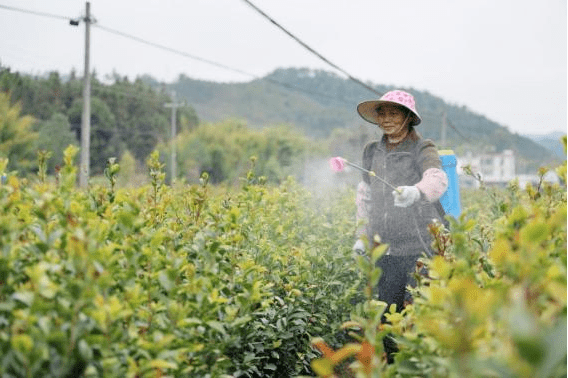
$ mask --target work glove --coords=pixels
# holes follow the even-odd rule
[[[354,245],[353,247],[353,251],[357,254],[360,255],[364,255],[365,253],[365,246],[362,240],[360,239],[358,239]]]
[[[420,199],[420,193],[419,189],[415,186],[401,186],[396,189],[398,190],[393,191],[394,201],[394,205],[398,207],[408,207]]]

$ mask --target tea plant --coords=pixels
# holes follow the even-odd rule
[[[0,160],[0,172],[4,177],[0,188],[0,375],[4,377],[145,377],[168,376],[228,377],[290,377],[299,375],[384,377],[518,377],[561,376],[566,374],[566,187],[541,182],[539,186],[522,188],[513,182],[505,192],[487,188],[477,194],[483,199],[472,204],[449,230],[433,224],[435,257],[421,259],[430,276],[416,276],[415,302],[398,314],[373,298],[373,287],[381,274],[373,265],[384,250],[384,245],[374,249],[368,258],[353,258],[351,248],[355,228],[353,192],[346,190],[328,194],[312,193],[290,179],[275,187],[251,168],[237,188],[211,187],[205,173],[197,185],[168,187],[164,183],[165,176],[158,152],[147,161],[151,184],[142,187],[117,189],[114,184],[121,171],[115,161],[109,161],[107,175],[109,186],[92,185],[86,190],[75,189],[77,147],[70,146],[64,152],[64,163],[53,184],[41,177],[35,184],[19,178],[16,172],[7,172],[8,161]],[[391,366],[382,357],[382,338],[388,333],[397,340],[400,350]],[[380,324],[380,317],[386,309],[390,324]]]
[[[560,185],[546,183],[543,179],[546,169],[539,170],[541,180],[537,186],[529,185],[522,190],[516,182],[511,182],[506,191],[494,190],[483,186],[479,194],[482,200],[466,209],[459,219],[451,219],[451,228],[447,230],[439,224],[432,224],[433,247],[437,254],[431,258],[423,257],[420,262],[428,268],[428,278],[415,273],[418,286],[412,290],[414,302],[399,313],[386,309],[387,324],[378,325],[377,317],[386,307],[368,296],[364,310],[356,312],[345,326],[363,329],[358,341],[334,350],[320,339],[314,339],[314,345],[324,354],[313,362],[314,369],[320,377],[341,377],[340,367],[346,360],[351,364],[347,376],[372,377],[566,377],[566,284],[566,216],[566,162],[556,170],[562,180]],[[394,335],[400,349],[393,365],[387,365],[381,355],[382,350],[377,338],[386,332]],[[376,282],[371,263],[362,267],[369,273],[369,282]]]
[[[7,377],[53,376],[120,377],[190,376],[209,377],[279,377],[310,373],[310,362],[316,355],[309,342],[313,336],[322,335],[332,342],[340,343],[344,334],[336,330],[347,319],[352,300],[358,296],[360,278],[349,249],[354,228],[351,203],[343,200],[340,207],[328,206],[291,180],[278,187],[265,186],[263,178],[250,171],[241,188],[226,191],[209,187],[206,174],[199,185],[168,187],[163,184],[163,167],[156,153],[148,161],[151,184],[142,188],[116,189],[113,184],[120,171],[115,161],[109,161],[107,176],[111,187],[92,185],[85,191],[75,189],[76,169],[73,161],[78,149],[71,146],[65,152],[65,163],[55,186],[48,183],[27,184],[10,172],[0,191],[0,375]]]

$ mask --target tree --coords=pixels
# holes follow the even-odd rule
[[[177,113],[178,117],[178,134],[185,130],[191,130],[195,128],[199,123],[199,119],[194,109],[190,107],[184,106],[179,108]]]
[[[142,163],[160,141],[169,140],[171,111],[163,106],[172,100],[161,90],[155,90],[139,78],[131,84],[127,77],[121,78],[115,72],[113,85],[102,84],[93,73],[91,81],[92,88],[91,117],[91,166],[93,174],[99,174],[104,170],[107,159],[111,157],[120,157],[127,148],[135,157],[138,162]],[[22,114],[28,114],[39,120],[36,131],[45,126],[45,122],[51,121],[55,113],[61,113],[68,117],[71,129],[76,135],[77,143],[81,135],[83,82],[72,72],[68,75],[61,75],[54,71],[45,76],[31,76],[10,71],[8,67],[0,67],[0,91],[5,91],[9,94],[11,102],[20,104]],[[193,108],[187,106],[178,109],[178,134],[185,130],[192,130],[198,125],[199,121]]]
[[[119,163],[120,167],[120,171],[118,177],[118,182],[121,187],[125,187],[133,185],[132,181],[136,174],[136,161],[133,155],[127,150],[123,154]]]
[[[37,118],[46,120],[51,118],[56,112],[63,112],[66,110],[63,103],[63,88],[58,72],[51,72],[47,79],[35,80],[34,84],[35,88],[34,91],[35,103],[33,113]]]
[[[8,170],[30,171],[35,161],[35,157],[33,149],[37,134],[30,130],[35,119],[30,116],[21,116],[21,107],[19,104],[11,105],[10,101],[10,97],[8,93],[0,92],[0,157],[9,159]]]
[[[68,145],[73,144],[78,145],[75,135],[71,129],[70,124],[66,116],[60,113],[56,113],[47,121],[42,121],[38,122],[39,128],[39,133],[37,143],[38,149],[50,151],[53,153],[52,157],[47,163],[48,172],[54,172],[55,166],[63,166],[63,152]]]
[[[244,176],[251,166],[250,157],[257,157],[254,169],[257,176],[266,176],[269,181],[276,183],[281,181],[291,175],[299,177],[303,170],[304,164],[309,154],[317,154],[321,150],[317,147],[309,146],[309,140],[300,132],[289,127],[277,126],[260,130],[249,129],[243,121],[233,120],[229,120],[214,124],[203,124],[190,131],[183,131],[177,138],[177,161],[180,175],[191,180],[199,177],[202,172],[208,172],[211,183],[230,182],[236,182],[239,178]],[[166,156],[171,153],[169,144],[162,144],[160,148]]]

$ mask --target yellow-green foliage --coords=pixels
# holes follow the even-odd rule
[[[250,377],[285,377],[310,373],[309,363],[316,355],[310,346],[310,335],[322,335],[331,340],[342,337],[337,331],[341,323],[347,320],[351,301],[359,295],[359,273],[351,263],[350,246],[354,225],[351,217],[352,205],[333,207],[327,205],[337,201],[319,202],[291,179],[276,187],[264,186],[266,179],[249,172],[240,189],[228,192],[210,186],[205,175],[197,185],[169,187],[164,185],[163,167],[156,152],[147,160],[151,184],[133,189],[114,189],[114,179],[121,174],[116,162],[109,160],[106,174],[109,186],[91,186],[87,191],[75,190],[76,170],[72,162],[78,150],[71,145],[65,152],[66,163],[55,186],[44,182],[29,186],[12,173],[0,189],[0,375],[14,377],[46,376],[51,377],[188,377],[219,377],[223,375]]]
[[[136,172],[136,161],[133,155],[127,150],[123,154],[120,160],[120,170],[121,174],[118,177],[118,182],[121,187],[129,187],[136,186],[135,178]]]
[[[195,185],[165,186],[164,166],[157,151],[147,158],[149,185],[136,188],[115,188],[122,171],[114,159],[107,162],[107,186],[92,185],[85,191],[75,188],[77,169],[73,163],[79,149],[71,145],[64,151],[64,164],[53,184],[41,179],[32,185],[13,172],[6,172],[8,161],[0,158],[0,173],[7,173],[0,187],[0,375],[10,377],[50,376],[121,377],[191,376],[280,377],[317,374],[331,378],[351,364],[351,377],[558,377],[566,375],[566,186],[542,183],[521,189],[513,182],[507,191],[482,191],[479,205],[469,207],[447,232],[438,225],[432,227],[436,257],[423,260],[430,277],[417,276],[419,285],[414,291],[415,302],[400,314],[388,308],[390,324],[379,324],[386,305],[373,299],[371,290],[380,275],[374,264],[386,247],[376,248],[367,259],[361,256],[354,261],[351,251],[354,229],[353,190],[315,196],[289,178],[274,187],[252,170],[241,177],[241,187],[229,191],[209,185],[209,175],[203,174]],[[382,338],[390,333],[401,347],[393,365],[386,365],[382,355]],[[348,339],[345,333],[358,329]]]
[[[37,137],[37,133],[32,132],[31,127],[35,119],[30,116],[21,116],[21,106],[10,104],[10,97],[8,93],[0,92],[0,157],[9,159],[9,164],[8,168],[11,170],[29,170],[34,160],[34,153],[32,150],[32,144]]]
[[[530,185],[522,189],[513,181],[505,191],[483,189],[478,193],[480,201],[465,210],[458,220],[453,220],[449,232],[440,225],[433,225],[431,230],[435,237],[433,246],[437,253],[432,259],[424,257],[421,261],[428,269],[428,278],[415,273],[419,285],[413,291],[414,303],[399,313],[389,310],[386,316],[391,324],[379,325],[379,317],[385,306],[369,297],[365,305],[353,313],[351,321],[344,325],[349,328],[355,327],[364,330],[358,337],[361,343],[347,345],[336,351],[326,349],[319,338],[313,343],[324,355],[312,365],[320,377],[338,376],[340,364],[352,360],[351,370],[361,377],[566,377],[566,304],[567,300],[566,187],[566,163],[555,171],[563,178],[560,185],[546,183],[543,179],[546,169],[540,169],[541,180],[537,187]],[[400,350],[391,366],[382,358],[382,337],[388,333],[396,338]],[[369,263],[362,266],[376,283],[376,272]],[[374,358],[362,358],[361,354],[364,349],[373,351]]]
[[[234,182],[246,174],[250,166],[249,157],[257,156],[255,170],[259,175],[263,175],[272,183],[279,183],[283,181],[290,175],[298,177],[305,160],[319,150],[316,146],[311,145],[308,139],[300,132],[285,126],[276,126],[259,130],[249,129],[243,121],[229,120],[213,124],[203,124],[194,129],[181,132],[176,141],[176,152],[178,169],[181,176],[187,178],[189,182],[196,182],[202,172],[208,172],[212,183],[218,183],[224,181]],[[169,154],[169,146],[164,146],[163,150]],[[166,164],[171,163],[167,159]]]

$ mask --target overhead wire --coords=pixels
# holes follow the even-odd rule
[[[131,39],[144,44],[167,51],[208,64],[235,72],[259,80],[265,80],[277,85],[293,90],[323,97],[342,102],[349,103],[347,100],[335,96],[331,96],[320,92],[311,91],[267,77],[260,77],[257,75],[238,69],[210,60],[206,59],[169,47],[140,38],[117,30],[102,26],[98,23],[92,25],[107,32]]]
[[[351,104],[351,101],[336,96],[332,96],[319,92],[311,91],[267,77],[263,78],[249,72],[207,59],[176,49],[143,39],[134,35],[101,25],[98,22],[91,25],[109,33],[117,35],[166,51],[208,64],[214,66],[260,80],[265,80],[273,84],[292,90],[323,97],[336,101]],[[301,40],[273,19],[249,0],[242,0],[280,29],[313,54],[332,67],[347,76],[349,80],[353,81],[381,97],[382,94],[370,86],[355,77],[340,67],[330,61],[314,49]],[[0,8],[35,15],[69,21],[76,21],[76,18],[49,13],[8,6],[0,4]],[[465,140],[469,140],[451,123],[448,119],[448,125]]]
[[[91,25],[93,26],[110,33],[122,36],[150,46],[174,53],[186,57],[211,65],[228,70],[241,74],[248,76],[254,76],[254,75],[244,71],[230,67],[220,63],[206,59],[187,53],[183,51],[148,41],[130,34],[106,27],[98,23]]]
[[[327,98],[336,101],[350,104],[351,102],[343,98],[328,95],[324,93],[309,90],[285,83],[279,81],[268,77],[263,77],[217,62],[207,59],[176,49],[153,42],[141,38],[124,32],[101,25],[98,22],[91,25],[112,34],[118,35],[153,47],[192,59],[214,66],[247,76],[259,80],[264,80],[276,85],[295,91]],[[0,4],[1,8],[24,13],[70,21],[76,21],[76,18],[41,12],[20,8],[13,7]]]
[[[329,65],[339,71],[346,75],[349,79],[359,84],[378,95],[382,97],[382,94],[360,80],[354,77],[346,71],[330,61],[314,49],[301,40],[285,28],[259,8],[255,5],[249,0],[242,0],[246,3],[277,27],[309,51],[315,55]],[[448,125],[461,137],[468,142],[470,140],[462,134],[452,123],[448,121]]]
[[[471,142],[471,139],[466,136],[457,129],[450,120],[446,113],[446,124],[452,128],[461,138],[468,142]],[[421,114],[436,118],[441,117],[439,118],[443,117],[443,114],[439,112],[423,111],[425,112],[421,112]]]
[[[326,63],[335,69],[346,75],[349,79],[355,82],[376,94],[382,96],[383,92],[382,94],[370,86],[353,76],[349,73],[340,67],[330,61],[314,49],[301,40],[285,28],[264,12],[255,5],[249,0],[242,0],[246,3],[281,30],[288,35],[305,48]]]
[[[447,117],[446,120],[446,121],[449,126],[462,138],[466,141],[469,142],[471,142],[471,140],[462,134],[453,124]]]
[[[0,4],[0,8],[15,11],[42,16],[70,21],[74,20],[74,18],[49,13],[30,10],[14,7],[9,6]]]
[[[94,85],[92,87],[93,92],[103,95],[118,95],[123,96],[129,98],[134,98],[145,101],[150,102],[155,102],[159,98],[156,96],[153,97],[143,93],[127,91],[122,89],[119,89],[115,87],[111,89],[110,87]],[[156,95],[165,94],[156,90]]]

